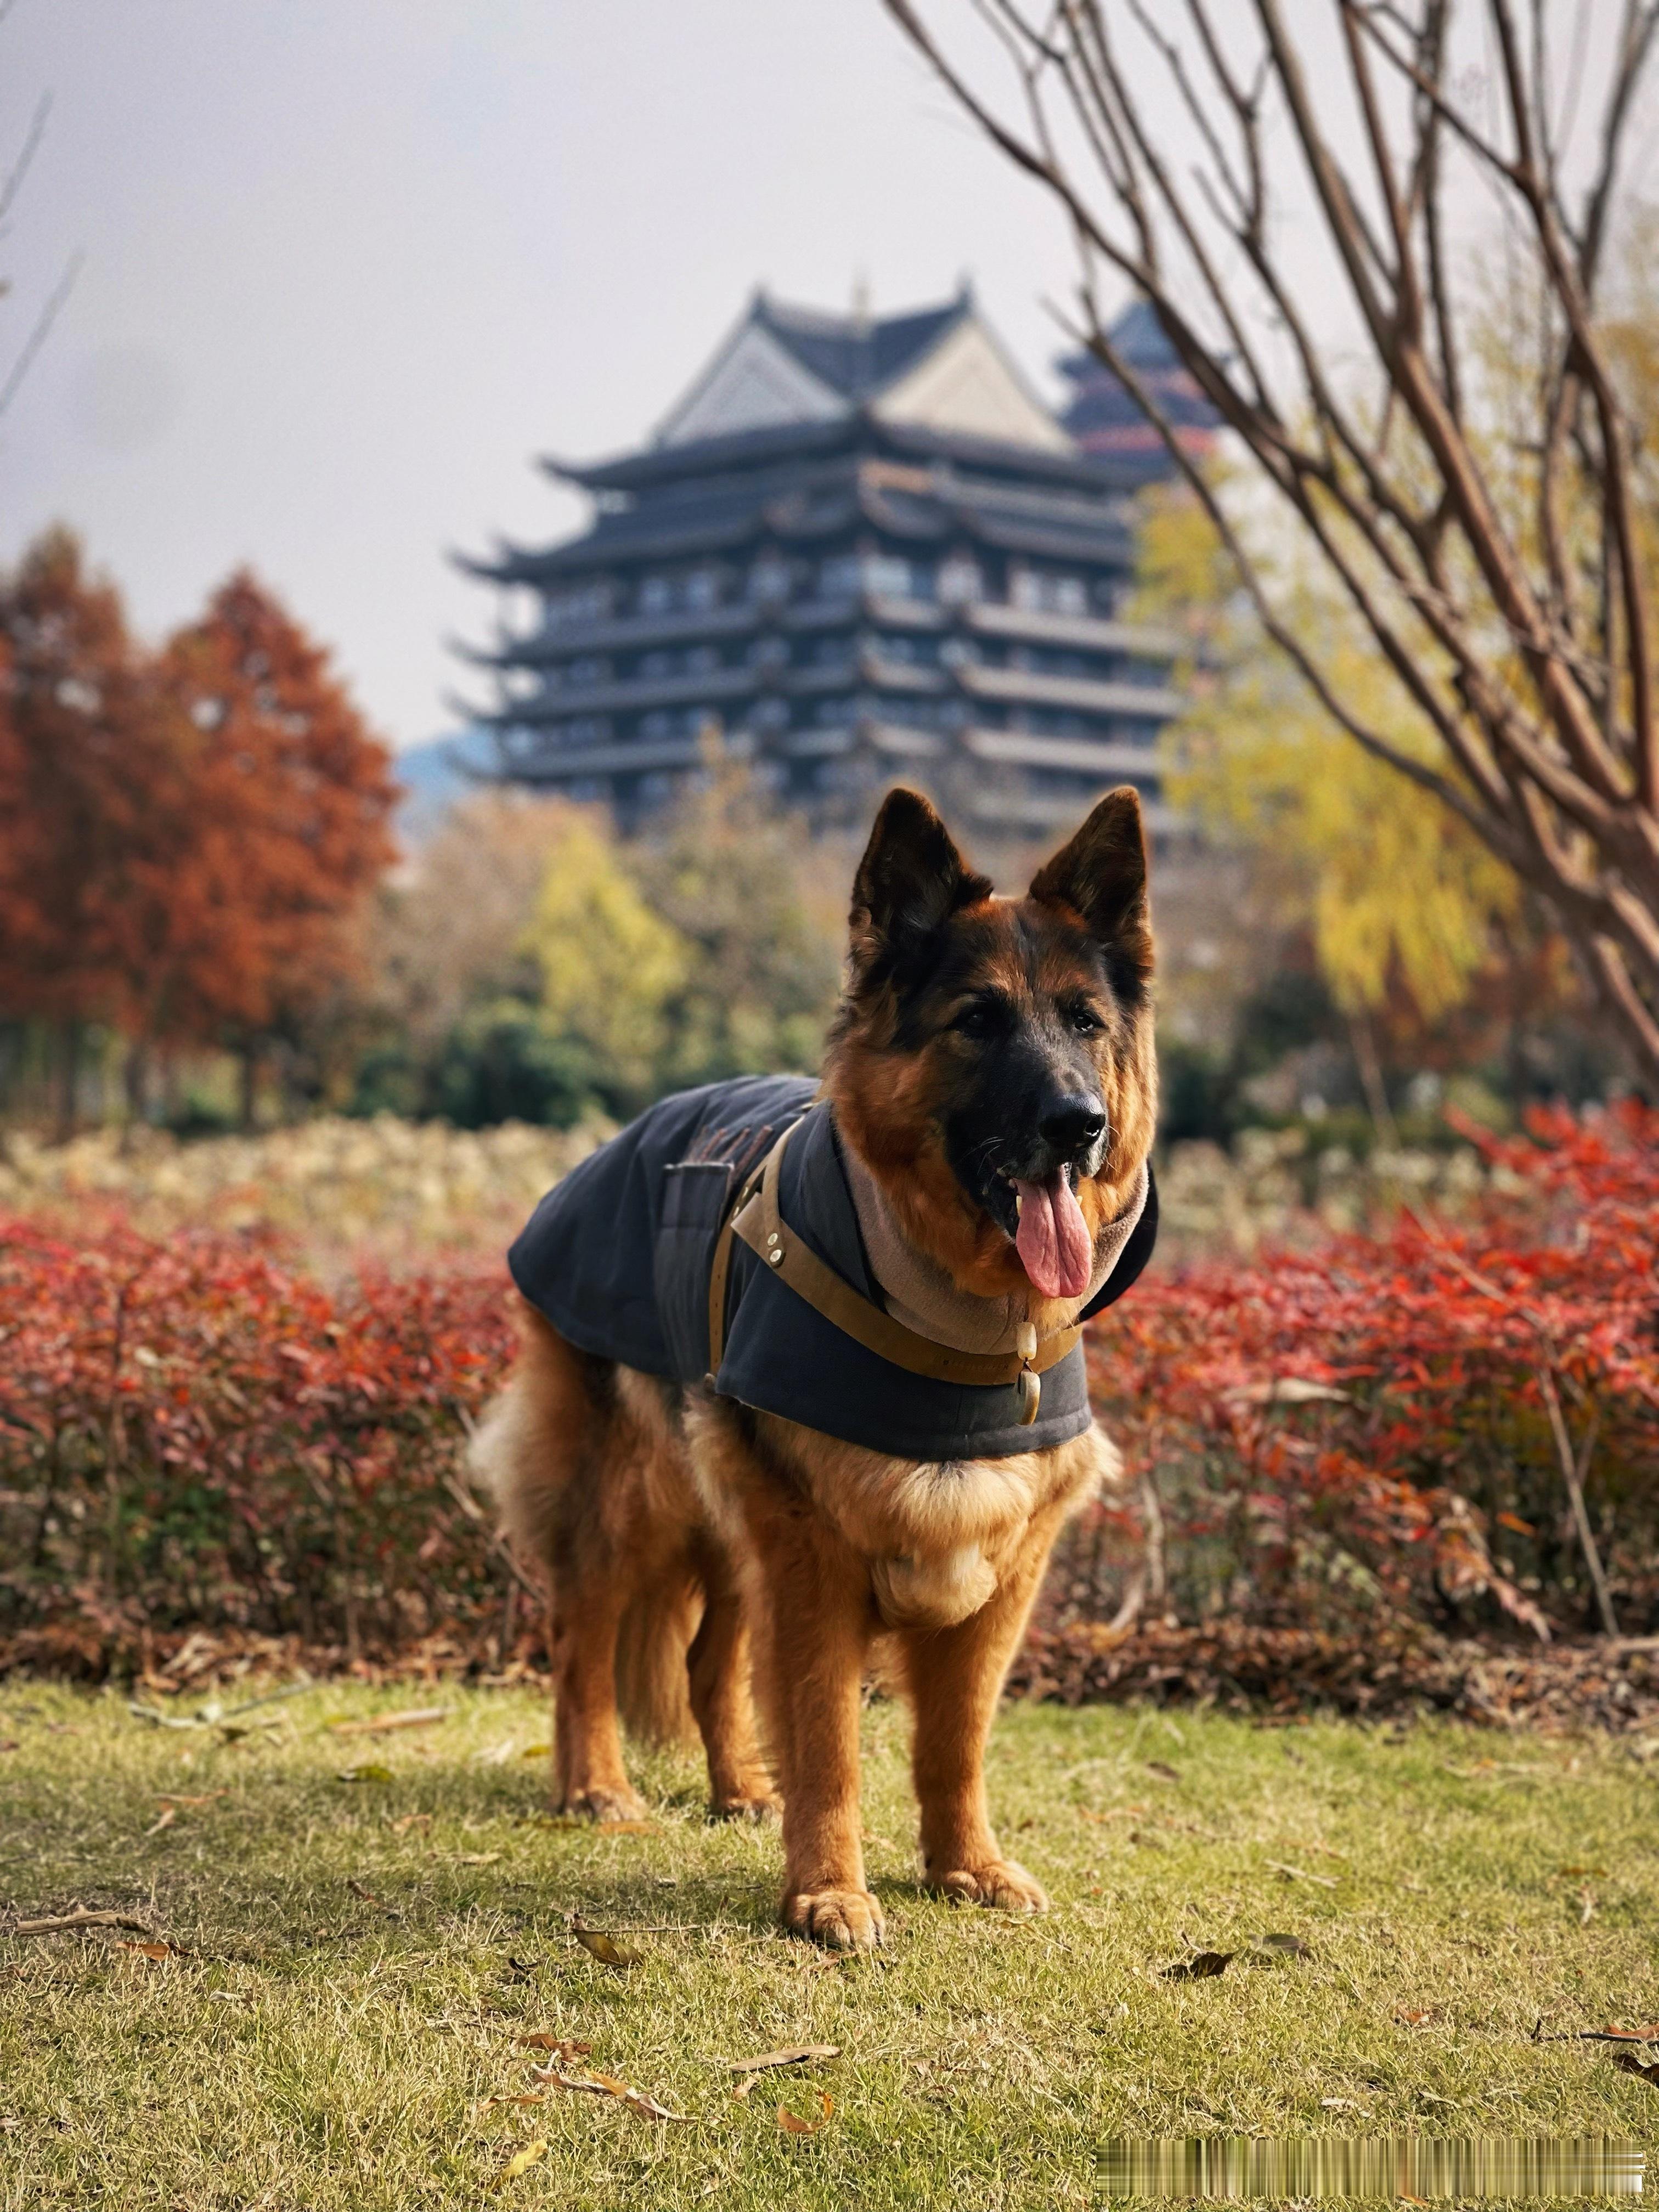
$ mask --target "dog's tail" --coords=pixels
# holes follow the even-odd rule
[[[698,1736],[688,1693],[687,1654],[701,1620],[703,1603],[702,1587],[689,1561],[677,1561],[655,1583],[636,1595],[624,1612],[618,1632],[616,1666],[618,1706],[624,1726],[631,1735],[649,1745],[671,1746],[696,1741]]]

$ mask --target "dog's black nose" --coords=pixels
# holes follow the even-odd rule
[[[1091,1093],[1071,1093],[1050,1100],[1038,1123],[1040,1135],[1062,1161],[1069,1162],[1085,1152],[1099,1137],[1106,1126],[1103,1103]]]

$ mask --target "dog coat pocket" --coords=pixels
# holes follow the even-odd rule
[[[660,1214],[653,1256],[653,1285],[660,1324],[676,1375],[687,1381],[701,1377],[708,1367],[709,1340],[709,1282],[714,1248],[731,1189],[733,1164],[725,1160],[692,1160],[669,1165],[664,1171]]]

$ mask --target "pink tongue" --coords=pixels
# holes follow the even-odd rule
[[[1085,1218],[1066,1174],[1061,1170],[1045,1183],[1017,1182],[1021,1204],[1016,1241],[1022,1263],[1033,1285],[1047,1298],[1077,1297],[1087,1289],[1092,1271],[1092,1243]]]

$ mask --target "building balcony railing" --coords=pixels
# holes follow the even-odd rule
[[[969,628],[984,635],[1107,652],[1137,654],[1153,659],[1171,659],[1180,652],[1182,641],[1174,633],[1152,626],[1089,616],[1064,614],[981,599],[969,605],[965,613]]]
[[[648,650],[653,647],[746,636],[771,623],[791,632],[850,627],[862,621],[889,629],[938,633],[958,621],[979,635],[1164,659],[1173,658],[1181,647],[1178,637],[1154,626],[1030,609],[994,600],[972,600],[956,606],[883,593],[860,592],[788,601],[768,606],[747,600],[702,609],[612,617],[554,625],[520,637],[505,639],[494,651],[475,656],[488,665],[538,666],[582,654]]]
[[[727,702],[751,697],[762,683],[761,671],[744,666],[562,687],[510,703],[505,711],[512,720],[535,725],[554,723],[575,716]]]
[[[992,668],[969,664],[958,672],[962,688],[972,696],[1010,702],[1073,708],[1081,711],[1165,720],[1179,715],[1186,703],[1181,693],[1169,688],[1063,676],[1053,676],[1021,669]]]
[[[1034,732],[971,727],[961,733],[963,749],[973,757],[990,763],[1066,770],[1109,780],[1115,777],[1143,777],[1158,773],[1159,764],[1155,747],[1118,740],[1052,737]]]

